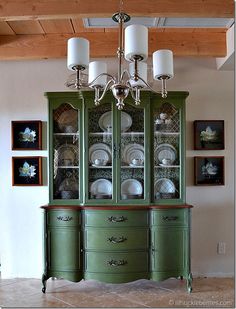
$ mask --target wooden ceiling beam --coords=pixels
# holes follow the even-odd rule
[[[104,0],[98,3],[97,1],[91,0],[36,0],[3,0],[0,4],[0,21],[20,20],[73,18],[94,17],[111,17],[115,12],[119,11],[119,1]],[[133,16],[173,17],[234,17],[234,0],[183,0],[179,1],[175,0],[160,0],[156,1],[150,0],[125,0],[123,6],[122,10]]]
[[[226,54],[226,34],[224,30],[220,29],[196,29],[187,30],[183,29],[169,29],[166,31],[160,30],[153,30],[149,32],[149,50],[150,54],[157,49],[169,49],[173,50],[175,56],[197,56],[224,57]],[[9,35],[0,36],[0,60],[9,60],[62,58],[66,57],[66,50],[67,40],[72,36],[68,34],[53,34],[39,35],[19,35],[15,36]],[[116,32],[84,32],[76,34],[77,37],[82,36],[86,38],[90,41],[90,58],[97,57],[116,57],[116,52],[118,45],[118,37]]]

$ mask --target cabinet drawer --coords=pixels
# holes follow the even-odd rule
[[[184,226],[188,225],[189,219],[189,210],[187,209],[168,209],[164,210],[162,209],[160,210],[152,210],[151,215],[151,221],[152,225],[165,226]]]
[[[126,227],[131,226],[129,227],[138,226],[148,226],[148,212],[144,210],[137,211],[115,210],[85,210],[85,226],[104,227]]]
[[[104,229],[100,228],[86,228],[84,233],[85,237],[85,248],[92,250],[121,250],[140,249],[144,249],[142,250],[148,249],[149,241],[148,242],[149,236],[149,230],[146,228],[121,228],[123,229],[117,228]]]
[[[47,224],[53,226],[71,226],[80,225],[80,213],[79,211],[69,210],[59,209],[61,210],[51,210],[47,212]]]
[[[140,252],[136,251],[136,252],[123,253],[119,252],[119,253],[114,252],[112,253],[89,252],[85,253],[85,270],[88,272],[99,272],[110,273],[143,272],[148,272],[148,262],[149,258],[147,252]]]

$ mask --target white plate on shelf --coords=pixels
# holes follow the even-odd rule
[[[79,151],[78,146],[77,146],[70,144],[64,144],[59,147],[59,148],[55,150],[54,157],[54,158],[58,157],[57,158],[58,165],[63,166],[69,166],[77,164],[79,155]]]
[[[164,159],[168,159],[170,161],[170,165],[172,165],[174,161],[175,161],[177,156],[177,152],[174,146],[173,146],[169,144],[165,144],[165,143],[157,146],[155,150],[155,158],[157,162],[162,163],[163,158]]]
[[[112,184],[109,180],[105,179],[98,179],[91,184],[90,189],[91,194],[95,196],[98,195],[111,195],[112,193]]]
[[[107,162],[110,160],[110,157],[107,151],[103,149],[98,149],[96,150],[92,152],[91,151],[91,155],[90,157],[91,163],[93,163],[94,164],[96,159],[101,160]]]
[[[105,132],[107,132],[107,128],[112,128],[112,115],[111,111],[109,111],[105,113],[99,118],[99,127]],[[125,112],[122,111],[121,114],[121,132],[125,132],[126,131],[131,127],[132,123],[132,119],[130,115]]]
[[[108,154],[107,155],[104,152],[103,153],[105,156],[105,158],[108,155],[108,162],[111,162],[111,149],[107,144],[103,143],[96,143],[92,145],[91,145],[89,149],[89,160],[92,164],[93,162],[91,157],[94,157],[94,154],[93,153],[98,150],[100,150],[101,152],[101,150],[106,152]]]
[[[132,160],[135,159],[140,159],[144,161],[144,146],[140,144],[134,143],[126,145],[122,154],[122,161],[128,164],[132,163]]]
[[[158,192],[161,193],[175,193],[176,189],[174,184],[170,179],[166,178],[161,178],[157,180],[154,185],[154,190],[155,196]]]
[[[138,180],[134,179],[127,179],[123,181],[121,185],[121,194],[134,195],[142,195],[143,191],[143,189],[142,185]]]

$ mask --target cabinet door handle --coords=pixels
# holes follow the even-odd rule
[[[111,261],[107,261],[107,263],[109,266],[116,267],[123,266],[127,264],[128,262],[125,260],[117,260],[119,261],[113,260],[109,260]]]
[[[57,219],[59,221],[63,221],[67,222],[73,220],[73,217],[67,216],[58,216]]]
[[[176,221],[178,218],[178,216],[162,216],[162,219],[165,221]]]
[[[127,217],[122,216],[118,217],[112,216],[107,218],[108,221],[113,223],[118,222],[123,222],[129,219],[125,218]]]
[[[109,242],[117,244],[115,243],[121,243],[126,241],[128,239],[122,236],[120,237],[116,237],[112,236],[113,237],[109,237],[108,240]]]

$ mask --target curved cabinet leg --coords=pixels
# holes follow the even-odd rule
[[[189,273],[187,279],[187,289],[190,294],[192,291],[192,282],[193,280],[192,275],[193,274]]]
[[[47,277],[44,273],[42,276],[42,286],[43,284],[42,288],[42,292],[45,293],[46,291],[46,285]]]

